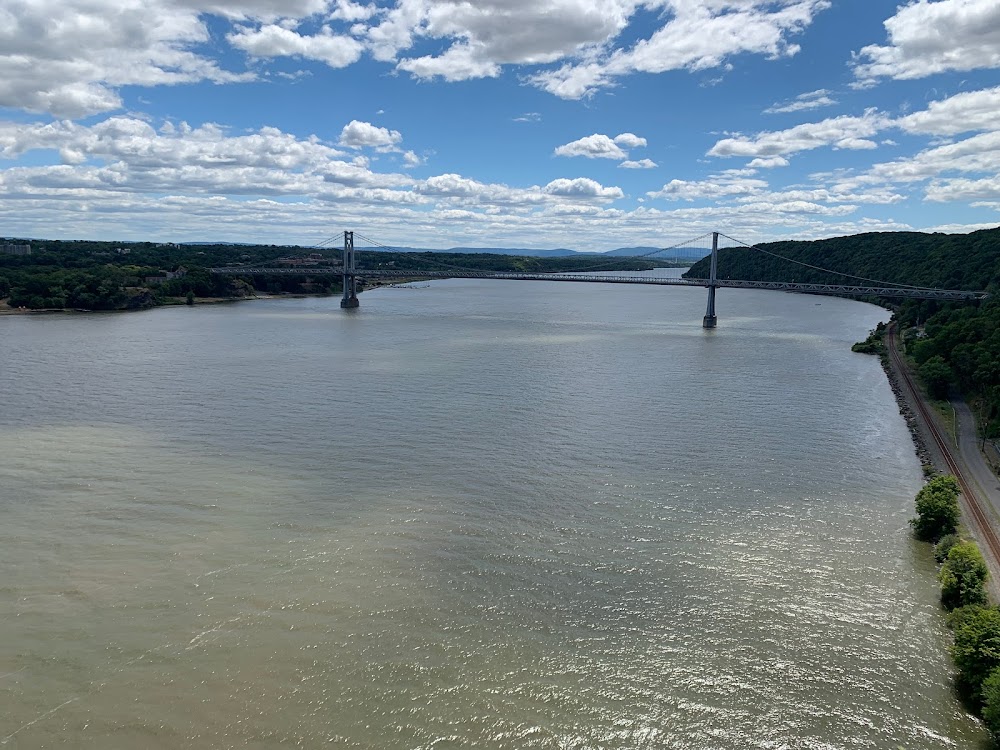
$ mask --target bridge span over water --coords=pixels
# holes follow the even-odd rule
[[[932,299],[946,301],[972,301],[985,299],[988,295],[984,292],[930,288],[884,282],[864,285],[835,285],[794,282],[720,279],[717,275],[719,240],[720,232],[712,232],[710,275],[708,279],[680,278],[654,278],[646,276],[601,276],[590,273],[537,273],[493,272],[453,267],[441,271],[407,270],[380,268],[367,269],[358,267],[353,232],[345,232],[341,265],[319,268],[220,267],[209,269],[214,274],[247,276],[270,275],[334,275],[342,277],[343,289],[341,307],[347,309],[360,307],[357,292],[358,279],[436,279],[459,278],[613,284],[631,284],[684,287],[702,287],[708,289],[708,302],[703,324],[707,329],[717,326],[715,303],[717,288],[733,288],[799,292],[826,295],[912,299]],[[648,257],[673,248],[665,248],[636,257]],[[810,265],[808,267],[842,276],[847,275]],[[740,242],[743,247],[755,250],[760,249]],[[793,263],[806,264],[785,258]]]

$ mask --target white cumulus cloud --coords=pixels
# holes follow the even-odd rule
[[[646,146],[647,140],[631,133],[622,133],[613,138],[603,134],[593,134],[560,146],[553,151],[556,156],[575,157],[599,158],[620,160],[628,158],[628,152],[624,149]]]
[[[249,79],[249,75],[222,69],[216,61],[192,50],[210,39],[208,31],[196,8],[155,0],[9,0],[0,7],[0,106],[75,118],[120,108],[119,87],[129,85],[150,86],[209,81],[223,83]]]
[[[981,202],[985,200],[992,201],[1000,200],[1000,177],[994,175],[977,179],[961,178],[933,181],[927,188],[925,193],[927,200],[936,202],[975,201]]]
[[[778,4],[754,0],[718,0],[708,3],[675,1],[666,4],[673,13],[660,29],[628,49],[618,48],[608,53],[595,53],[590,59],[567,63],[557,69],[538,73],[530,79],[533,84],[561,98],[576,99],[590,95],[602,88],[612,85],[617,78],[637,72],[656,73],[683,69],[698,71],[726,66],[729,58],[745,53],[760,54],[773,58],[791,56],[799,51],[799,46],[788,41],[788,37],[805,29],[817,14],[829,6],[828,0],[807,0]]]
[[[619,164],[619,168],[634,169],[648,169],[655,168],[659,165],[650,159],[646,158],[637,161],[629,160],[624,161]]]
[[[861,83],[870,83],[879,78],[915,79],[947,71],[963,71],[1000,67],[1000,4],[994,0],[918,0],[898,8],[896,14],[884,22],[889,42],[885,45],[870,45],[862,48],[855,58],[854,72]]]
[[[940,136],[950,136],[969,131],[984,131],[1000,129],[1000,86],[976,91],[964,92],[942,100],[932,102],[925,111],[916,112],[898,119],[896,124],[907,132]]]
[[[625,159],[627,154],[622,148],[617,145],[613,139],[606,135],[600,134],[593,134],[560,146],[555,149],[554,153],[558,156],[574,157],[579,156],[590,158]]]
[[[397,67],[412,74],[418,78],[429,78],[438,77],[450,82],[460,81],[478,78],[494,78],[500,75],[500,65],[483,55],[480,49],[472,44],[460,44],[451,47],[441,55],[406,59],[399,62]]]
[[[321,61],[333,68],[345,67],[359,60],[363,50],[362,44],[350,36],[336,35],[326,26],[320,34],[302,35],[291,29],[282,26],[271,24],[256,29],[242,28],[228,35],[227,39],[231,44],[255,57],[264,58],[287,56],[299,57]]]
[[[329,15],[332,19],[350,22],[355,22],[367,20],[378,13],[378,7],[374,4],[369,4],[365,5],[349,0],[337,0],[335,10]]]
[[[630,148],[645,147],[647,144],[647,140],[632,133],[623,133],[618,135],[613,139],[616,144],[625,148]]]
[[[806,28],[830,0],[715,0],[705,3],[677,0],[485,0],[459,3],[454,0],[285,0],[11,0],[0,6],[0,106],[76,119],[122,107],[121,87],[171,85],[203,82],[234,83],[291,74],[233,68],[217,48],[220,39],[257,61],[286,57],[315,60],[337,69],[350,66],[367,54],[417,78],[456,81],[499,76],[508,66],[527,67],[528,80],[562,98],[579,98],[635,72],[656,73],[683,68],[694,71],[730,65],[729,58],[745,53],[779,57],[795,54],[798,48],[789,38]],[[640,12],[662,12],[653,34],[625,47],[618,42]]]
[[[457,3],[450,0],[398,0],[367,33],[377,59],[394,60],[414,46],[419,38],[442,40],[446,47],[440,54],[400,60],[399,67],[420,78],[441,77],[451,80],[497,75],[501,64],[544,64],[577,54],[589,46],[602,44],[614,38],[627,24],[638,3],[633,0],[604,0],[595,3],[582,0],[480,0],[474,3]]]
[[[753,169],[767,169],[788,166],[790,162],[785,158],[781,156],[772,156],[768,157],[758,157],[749,162],[747,166]]]
[[[351,120],[342,130],[339,140],[341,145],[353,148],[370,147],[386,149],[395,149],[402,140],[402,136],[399,131],[393,130],[356,120]]]
[[[675,179],[664,185],[660,190],[648,192],[647,195],[652,198],[662,198],[670,200],[680,200],[691,201],[703,199],[715,199],[757,195],[768,188],[768,184],[765,180],[745,178],[738,175],[716,175],[715,177],[701,181],[688,181]]]
[[[563,197],[583,199],[614,200],[625,197],[620,187],[605,187],[598,182],[589,178],[577,178],[573,179],[559,178],[548,183],[544,188],[544,192],[550,195]]]
[[[890,184],[902,184],[925,181],[956,173],[968,174],[979,173],[994,175],[1000,172],[1000,130],[978,134],[957,142],[927,148],[913,155],[889,162],[877,163],[859,175],[842,178],[838,183],[845,188],[881,183]]]
[[[878,145],[869,138],[892,123],[891,118],[874,109],[869,109],[861,116],[842,116],[813,123],[805,123],[785,130],[764,132],[752,137],[740,136],[721,139],[707,153],[712,156],[723,157],[737,156],[765,158],[788,155],[822,147],[829,147],[845,149],[873,149]]]

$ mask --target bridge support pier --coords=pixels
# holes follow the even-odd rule
[[[717,318],[715,304],[716,299],[717,279],[718,237],[719,233],[714,231],[713,234],[709,285],[708,288],[708,299],[706,313],[703,319],[703,327],[707,329],[714,329],[717,325]]]
[[[341,309],[357,309],[360,305],[357,295],[355,255],[354,251],[353,232],[344,231],[343,268],[342,282],[343,288],[343,295],[340,304]]]
[[[708,300],[706,314],[703,319],[703,327],[707,329],[717,328],[717,317],[715,309],[716,287],[710,286],[708,289]]]

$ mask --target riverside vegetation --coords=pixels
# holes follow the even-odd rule
[[[980,716],[994,737],[1000,739],[1000,608],[988,606],[985,584],[988,576],[987,566],[977,545],[958,534],[960,485],[952,475],[940,475],[931,479],[918,493],[915,500],[917,515],[911,522],[916,538],[933,543],[936,560],[941,565],[938,576],[941,587],[941,604],[949,613],[948,621],[954,636],[952,655],[957,671],[956,684],[959,694],[973,712]]]
[[[196,298],[240,298],[259,293],[276,294],[323,294],[340,292],[340,278],[310,274],[309,267],[301,267],[301,273],[266,276],[213,276],[208,269],[217,266],[279,266],[282,259],[316,254],[316,265],[327,266],[340,261],[340,250],[271,245],[175,244],[31,240],[32,255],[0,255],[0,300],[7,298],[10,308],[109,310],[140,309],[165,304],[193,303]],[[438,271],[459,267],[488,271],[558,272],[592,270],[647,270],[672,264],[654,260],[623,257],[530,257],[484,253],[393,252],[379,251],[371,261],[401,270],[413,270],[416,278],[420,271]],[[174,273],[183,268],[183,275],[170,279],[166,272]]]

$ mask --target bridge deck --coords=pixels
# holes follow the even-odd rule
[[[463,278],[588,283],[653,285],[661,286],[712,287],[712,282],[707,279],[686,279],[654,278],[646,276],[599,276],[591,274],[551,273],[514,273],[453,270],[436,272],[392,269],[357,269],[353,275],[363,278],[432,279]],[[776,282],[718,279],[713,286],[720,288],[736,288],[799,292],[815,294],[896,298],[952,300],[981,300],[989,296],[984,292],[957,290],[919,289],[888,287],[870,287],[851,285],[832,285],[786,282]],[[342,275],[344,271],[339,267],[299,268],[226,267],[210,269],[211,273],[227,275]]]

